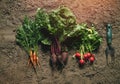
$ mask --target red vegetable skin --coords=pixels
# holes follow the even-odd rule
[[[82,59],[79,61],[80,65],[84,65],[85,63],[86,62]]]
[[[88,55],[86,54],[84,54],[84,59],[87,60],[88,59]]]
[[[68,53],[66,52],[62,52],[62,56],[61,54],[62,58],[62,61],[65,62],[66,61],[68,57]]]
[[[54,46],[52,43],[51,48],[51,53],[52,55],[51,56],[53,64],[55,64],[57,61],[57,57],[55,53]]]
[[[92,63],[94,62],[95,58],[94,57],[90,57],[89,61]]]
[[[91,54],[91,57],[95,57],[95,54]]]
[[[80,56],[80,53],[76,52],[78,53],[75,53],[75,57],[78,58],[80,58],[81,54]]]
[[[87,53],[87,57],[90,58],[91,57],[91,53]]]
[[[54,52],[52,55],[52,62],[55,64],[57,60],[57,57]]]

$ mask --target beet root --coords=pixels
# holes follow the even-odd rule
[[[65,66],[67,63],[68,57],[68,53],[66,52],[62,52],[61,57],[62,55],[62,64],[63,62]]]

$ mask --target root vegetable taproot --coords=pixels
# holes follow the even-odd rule
[[[92,63],[96,60],[95,59],[94,57],[90,57],[89,59],[90,63]]]
[[[67,63],[68,57],[68,52],[64,52],[66,51],[62,52],[61,57],[62,55],[62,61],[65,65]]]
[[[88,55],[86,54],[84,54],[84,59],[87,60],[88,60]]]
[[[57,57],[54,52],[51,56],[51,57],[53,64],[56,64],[57,60]]]
[[[88,52],[87,55],[88,59],[89,58],[91,57],[91,53]]]
[[[85,62],[82,58],[80,61],[79,59],[79,64],[82,65],[86,64],[85,63]]]
[[[75,57],[78,59],[80,59],[81,54],[77,52],[76,54],[75,52]]]
[[[29,64],[32,63],[33,67],[35,67],[37,65],[40,67],[39,59],[36,53],[36,52],[31,50],[30,53]]]

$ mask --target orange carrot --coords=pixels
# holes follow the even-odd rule
[[[29,55],[30,56],[28,62],[29,66],[31,62],[32,63],[33,63],[33,59],[32,58],[33,54],[32,50],[30,50]]]
[[[30,60],[29,58],[28,64],[33,63],[31,64],[35,67],[37,64],[40,68],[40,65],[38,57],[35,51],[33,53],[32,49],[29,54],[30,56]]]
[[[36,52],[34,52],[33,55],[33,63],[34,65],[38,65],[38,58],[36,54]]]

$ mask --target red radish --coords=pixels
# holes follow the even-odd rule
[[[75,57],[78,58],[80,58],[81,54],[80,56],[80,53],[76,52],[78,53],[75,53]]]
[[[91,53],[87,53],[87,57],[90,58],[91,57]]]
[[[86,62],[82,59],[80,60],[79,61],[80,65],[84,65],[85,63]]]
[[[91,57],[95,57],[95,54],[91,54]]]
[[[92,56],[95,60],[95,54],[91,54],[91,58]]]
[[[92,64],[93,63],[95,59],[94,57],[90,57],[89,60]]]
[[[88,59],[88,55],[86,54],[84,54],[84,59],[87,60]]]

